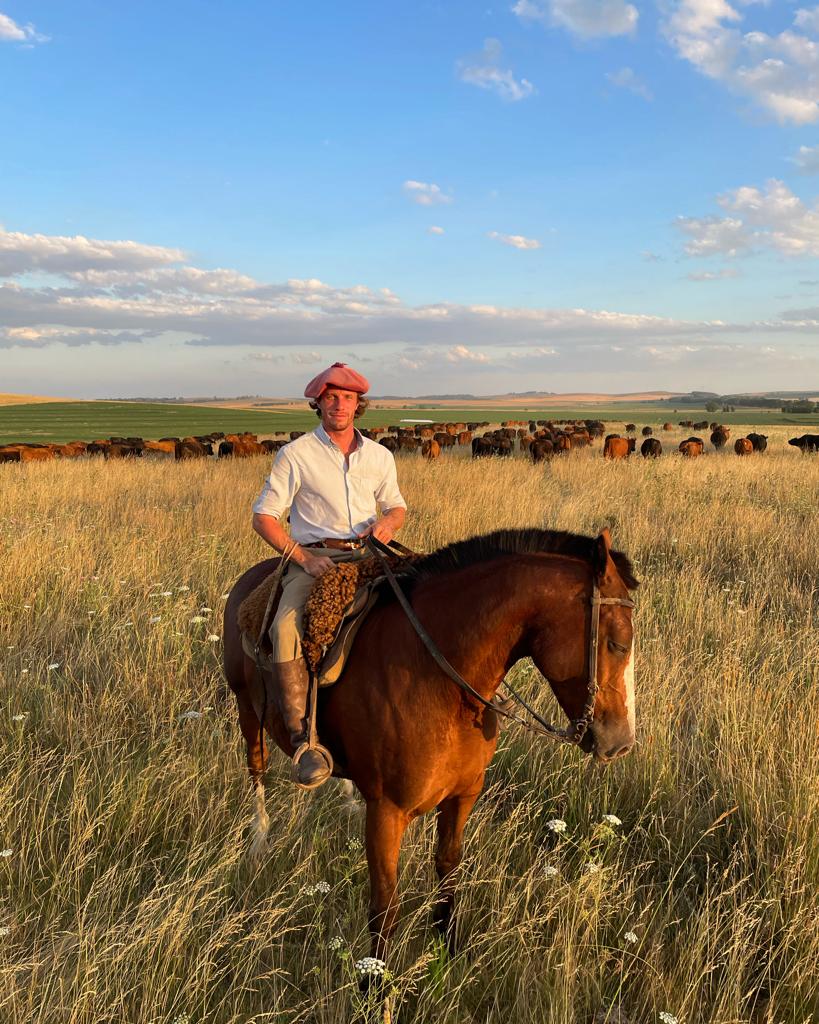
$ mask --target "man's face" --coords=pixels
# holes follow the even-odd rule
[[[325,428],[335,431],[343,431],[352,424],[358,404],[359,396],[357,392],[345,390],[333,387],[327,387],[317,401],[321,414],[322,423]]]

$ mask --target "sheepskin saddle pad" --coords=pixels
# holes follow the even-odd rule
[[[333,685],[340,678],[359,628],[378,599],[381,586],[386,580],[379,559],[369,558],[358,561],[340,563],[316,579],[305,606],[303,647],[304,655],[312,671],[318,675],[319,686]],[[253,657],[255,641],[261,629],[263,617],[274,581],[272,573],[244,599],[238,610],[238,623],[242,636],[242,645],[248,656]],[[413,558],[390,558],[390,565],[396,573],[406,569]],[[270,654],[269,638],[265,634],[262,645],[263,653]],[[276,609],[274,604],[269,617],[269,623],[273,619]]]

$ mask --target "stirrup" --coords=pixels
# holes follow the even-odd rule
[[[307,790],[311,790],[323,785],[332,774],[334,769],[333,757],[328,749],[319,743],[311,744],[305,741],[297,748],[291,760],[291,776],[297,787]],[[307,751],[316,751],[325,761],[329,770],[328,776],[311,783],[302,783],[298,777],[298,763]]]

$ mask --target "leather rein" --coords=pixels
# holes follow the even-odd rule
[[[549,736],[560,741],[575,745],[581,742],[593,720],[596,697],[599,687],[597,676],[597,662],[599,642],[599,617],[601,605],[617,605],[634,609],[635,603],[627,598],[601,597],[596,579],[593,580],[590,602],[592,609],[588,646],[588,672],[586,701],[580,717],[571,720],[569,728],[561,728],[546,722],[505,680],[503,685],[535,721],[531,722],[486,699],[471,686],[446,659],[416,615],[394,574],[386,556],[397,552],[405,555],[413,552],[392,540],[388,546],[370,535],[364,541],[370,551],[380,559],[382,568],[399,603],[421,641],[442,671],[465,692],[483,706],[537,735]]]

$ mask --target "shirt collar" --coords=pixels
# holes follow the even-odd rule
[[[320,422],[314,433],[319,439],[323,443],[338,450],[338,447],[330,437]],[[363,436],[355,426],[354,431],[357,443],[357,451],[363,447]]]

